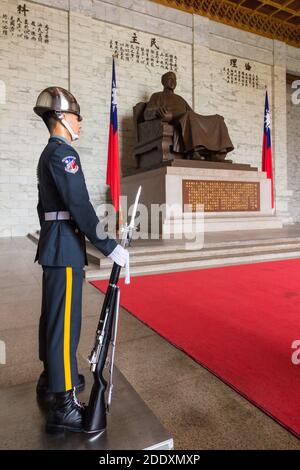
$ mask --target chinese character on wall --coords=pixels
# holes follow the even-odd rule
[[[259,89],[259,80],[258,75],[252,72],[252,65],[248,62],[244,62],[240,59],[234,58],[229,59],[229,66],[223,67],[222,72],[223,76],[224,76],[227,83],[232,85],[236,85],[244,87],[249,87]]]
[[[131,62],[148,66],[153,68],[156,67],[166,71],[172,71],[177,72],[178,68],[177,59],[177,55],[172,54],[168,51],[162,50],[156,37],[152,37],[149,42],[142,42],[137,31],[131,34],[129,41],[123,43],[116,40],[111,39],[109,43],[110,50],[112,51],[113,55],[123,61]]]
[[[20,39],[29,40],[36,43],[43,44],[41,43],[47,44],[50,42],[49,37],[49,26],[40,22],[33,18],[30,18],[30,10],[25,3],[17,5],[17,11],[16,9],[17,16],[11,15],[4,13],[0,17],[0,37],[15,37]]]

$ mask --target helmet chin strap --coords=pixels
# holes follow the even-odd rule
[[[63,116],[62,113],[57,113],[57,116],[58,118],[61,122],[63,126],[67,129],[71,136],[73,142],[79,139],[79,135],[74,132],[71,126]]]

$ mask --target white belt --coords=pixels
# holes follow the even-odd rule
[[[56,212],[56,211],[54,212],[45,212],[45,221],[65,220],[70,220],[70,213],[67,211],[60,211]]]

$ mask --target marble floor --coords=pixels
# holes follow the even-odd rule
[[[300,441],[274,421],[198,364],[170,344],[123,309],[121,309],[116,361],[118,367],[173,437],[176,449],[300,449]],[[7,365],[0,365],[0,388],[35,380],[41,369],[37,356],[37,328],[40,308],[41,286],[41,267],[33,263],[36,246],[25,237],[0,239],[0,340],[6,341]],[[82,333],[78,354],[79,362],[83,365],[91,347],[103,295],[88,284],[84,284],[83,315]],[[294,237],[300,235],[300,226],[295,226],[283,232]],[[260,237],[269,236],[260,231]],[[282,231],[278,236],[285,236]],[[1,407],[6,405],[0,402]],[[243,237],[248,238],[244,232]],[[248,239],[252,237],[250,232]]]

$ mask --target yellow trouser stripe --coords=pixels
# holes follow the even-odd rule
[[[70,338],[71,316],[72,290],[72,267],[66,267],[66,290],[65,301],[64,324],[64,363],[65,385],[65,391],[72,389],[71,371],[70,358]]]

